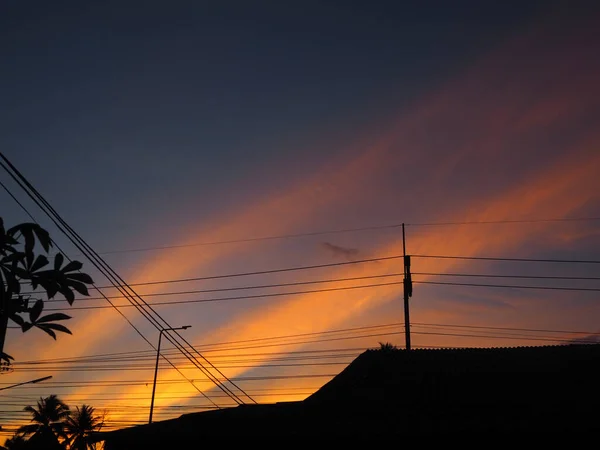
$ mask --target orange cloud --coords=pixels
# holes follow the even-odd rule
[[[258,308],[238,317],[216,332],[203,336],[202,341],[219,341],[251,339],[262,336],[325,331],[342,325],[350,319],[393,299],[397,300],[401,294],[401,285],[362,290],[308,294],[278,301],[265,307]],[[587,196],[581,194],[590,183],[599,184],[597,177],[600,167],[600,155],[592,158],[579,158],[568,157],[554,166],[548,168],[524,185],[516,187],[495,198],[488,199],[486,209],[461,211],[454,217],[448,217],[448,221],[473,221],[508,220],[518,217],[561,217],[566,216],[593,197],[595,190],[587,191]],[[451,231],[452,238],[440,233],[410,236],[410,247],[414,253],[428,253],[456,255],[501,254],[517,250],[530,239],[532,234],[543,233],[555,225],[551,222],[517,227],[508,227],[496,235],[491,235],[485,227],[462,226],[462,232]],[[413,270],[428,272],[448,271],[456,262],[418,259],[418,264],[413,262]],[[371,266],[358,265],[340,268],[329,273],[332,278],[345,277],[355,277],[372,273]],[[402,254],[402,241],[398,238],[376,251],[378,256]],[[377,263],[377,273],[391,273],[399,271],[401,261]],[[270,349],[275,353],[283,353],[303,347],[302,343],[295,346],[283,345]],[[430,311],[421,321],[432,322],[443,322],[444,318]],[[265,355],[254,362],[257,367],[269,361],[270,357]],[[495,339],[480,338],[480,345],[494,345]],[[244,370],[227,370],[227,376],[234,377],[242,374]],[[164,375],[170,378],[177,377],[175,372]],[[575,202],[572,197],[574,192],[580,193]],[[166,388],[163,395],[168,396],[171,389]],[[161,404],[169,404],[169,399],[164,399]],[[420,338],[424,344],[432,340]],[[593,146],[596,142],[590,142],[584,147]],[[239,351],[230,353],[239,356]],[[531,343],[525,339],[521,343]]]

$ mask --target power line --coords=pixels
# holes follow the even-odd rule
[[[463,337],[483,339],[507,339],[523,341],[541,341],[557,343],[571,343],[575,341],[582,344],[599,344],[594,340],[582,340],[566,339],[547,336],[509,335],[505,334],[499,335],[482,334],[446,333],[438,331],[433,332],[417,331],[412,331],[413,334],[422,335],[445,336]],[[313,362],[269,363],[265,363],[258,361],[261,364],[238,363],[229,365],[223,362],[220,363],[220,367],[230,369],[267,369],[291,367],[305,367],[328,366],[346,366],[354,360],[357,355],[351,355],[353,359],[343,361]],[[92,366],[94,365],[62,367],[57,366],[45,367],[46,370],[51,370],[54,372],[94,372],[126,370],[131,372],[140,371],[147,371],[152,368],[152,364],[128,364],[124,361],[125,364],[108,366]],[[20,372],[34,372],[40,369],[34,367],[30,368],[19,368]],[[382,335],[395,334],[402,334],[398,332],[384,334]],[[181,366],[185,369],[194,367],[193,366]]]
[[[74,362],[52,362],[37,364],[26,364],[18,363],[16,370],[50,370],[49,367],[64,368],[91,368],[96,367],[106,369],[119,370],[123,368],[154,368],[154,361],[149,357],[139,357],[128,360],[124,359],[108,360],[90,360]],[[278,363],[298,363],[307,364],[313,360],[318,366],[324,362],[338,362],[341,360],[349,358],[356,358],[361,352],[350,353],[345,352],[340,354],[330,355],[302,356],[293,357],[255,358],[218,359],[219,364],[225,365],[230,364],[237,365],[254,363],[253,367],[260,366],[265,368],[265,364]],[[183,358],[183,355],[178,358],[174,358],[175,360]]]
[[[307,284],[313,284],[359,280],[377,278],[399,276],[403,273],[392,273],[390,274],[381,274],[364,276],[333,279],[327,279],[299,282],[283,283],[225,288],[190,291],[183,291],[155,294],[140,294],[147,296],[210,292],[278,287]],[[355,262],[342,262],[313,266],[303,266],[254,272],[248,272],[217,275],[213,276],[178,279],[162,280],[139,283],[133,283],[129,286],[139,286],[164,284],[199,281],[218,278],[225,278],[274,273],[282,271],[289,271],[309,269],[351,264]],[[437,276],[466,277],[501,278],[530,279],[565,280],[590,280],[588,281],[600,280],[600,277],[574,276],[550,276],[498,274],[431,272],[413,272],[412,275]],[[113,286],[94,286],[95,289],[104,289],[115,288],[114,284]],[[40,292],[34,291],[29,291],[22,294],[37,294]],[[361,260],[356,262],[370,262],[374,260]],[[122,298],[122,296],[110,296],[107,298]],[[95,300],[99,298],[84,298],[84,300]],[[390,258],[397,259],[396,255]]]
[[[251,242],[260,241],[286,239],[313,236],[344,233],[366,231],[389,229],[398,228],[402,224],[390,224],[392,225],[374,226],[370,226],[355,228],[351,228],[330,230],[310,232],[278,235],[249,238],[243,238],[227,240],[203,242],[187,244],[170,245],[150,247],[137,248],[118,250],[111,250],[98,253],[100,254],[113,254],[133,252],[141,252],[155,250],[159,250],[190,247],[199,246],[208,246]]]
[[[267,360],[261,359],[255,360],[244,359],[221,361],[222,367],[233,368],[262,368],[304,366],[337,365],[345,365],[352,361],[336,362],[298,362],[305,360],[357,357],[357,354],[346,354],[340,355],[325,355],[313,357],[276,358]],[[44,367],[44,370],[64,371],[73,370],[96,370],[92,363],[101,363],[99,370],[117,370],[125,368],[129,370],[149,370],[150,364],[141,364],[131,363],[132,359],[116,361],[125,364],[119,365],[114,361],[91,361],[73,362],[80,365],[73,366],[68,362],[64,364],[71,366],[62,370],[60,366]],[[556,336],[521,334],[503,332],[503,334],[489,334],[481,335],[453,334],[434,332],[425,333],[416,331],[416,334],[448,335],[453,336],[486,338],[532,340],[541,340],[555,342],[574,342],[573,338],[566,339]],[[417,328],[422,327],[454,331],[457,326],[438,324],[413,324]],[[596,343],[596,340],[584,339],[575,340],[581,343]],[[485,327],[471,326],[466,325],[457,327],[476,329],[485,329]],[[335,339],[353,339],[367,336],[340,337]],[[513,328],[489,327],[494,330],[511,330]],[[271,364],[275,361],[284,361],[284,364]],[[398,332],[379,334],[383,336],[391,334],[398,334]],[[589,335],[599,336],[599,333],[590,333]],[[253,361],[260,364],[247,365]],[[40,370],[35,365],[31,370]],[[553,329],[546,332],[557,333]],[[20,370],[28,370],[23,368],[19,367]],[[235,364],[230,366],[224,364]],[[112,365],[105,365],[108,362]],[[56,364],[50,362],[47,364]]]
[[[553,342],[574,342],[573,338],[566,339],[555,336],[539,336],[509,333],[497,334],[474,334],[456,333],[413,331],[414,334],[442,336],[451,336],[477,338],[483,338],[544,341]],[[80,362],[76,362],[77,366],[69,365],[69,367],[62,368],[56,365],[52,365],[51,368],[44,366],[45,370],[74,372],[79,371],[112,371],[126,368],[130,371],[143,370],[147,370],[151,365],[131,363],[131,360],[120,361],[125,365],[115,365],[113,361],[110,366],[105,365],[101,366],[93,366],[90,361]],[[342,362],[331,362],[323,363],[319,362],[303,363],[296,362],[283,364],[273,364],[263,361],[259,361],[261,364],[246,365],[248,361],[241,360],[240,363],[230,366],[222,366],[229,368],[262,368],[302,366],[337,365],[347,364],[352,361]],[[401,332],[395,331],[390,332],[353,336],[347,336],[321,339],[319,340],[284,342],[273,344],[268,344],[265,346],[273,346],[298,345],[310,343],[316,343],[373,337],[377,337],[401,334]],[[431,324],[429,325],[414,325],[418,327],[438,327],[446,329],[451,329],[452,325]],[[30,368],[24,367],[18,367],[22,371],[39,371],[38,364]],[[578,342],[583,343],[596,343],[596,341],[587,339],[579,339]],[[473,326],[469,328],[481,329],[486,327],[479,327]],[[494,330],[503,329],[497,326]],[[54,362],[49,362],[46,364],[57,364]],[[255,347],[265,347],[263,345]]]
[[[210,347],[221,347],[220,350],[229,350],[224,346],[233,344],[254,343],[260,341],[277,340],[326,334],[356,332],[385,328],[403,327],[402,321],[393,323],[340,329],[317,332],[272,336],[268,337],[203,344],[196,347],[202,348],[205,353],[211,352]],[[134,351],[96,354],[70,358],[59,358],[23,361],[14,364],[25,365],[56,363],[73,363],[93,361],[110,361],[116,358],[130,360],[137,358],[143,358],[154,359],[154,353],[150,350]],[[532,328],[481,326],[458,324],[448,324],[413,322],[412,325],[419,326],[479,329],[501,331],[517,331],[541,333],[576,334],[591,336],[600,336],[600,332],[596,332],[577,330],[559,330]],[[285,358],[315,358],[321,356],[309,356],[313,354],[331,353],[353,351],[364,351],[363,347],[356,348],[342,348],[322,350],[305,350],[278,352],[262,352],[245,354],[237,356],[266,356],[271,358],[279,354],[290,355],[310,355],[308,356],[289,357]],[[227,355],[223,356],[215,355],[211,358],[231,358]],[[166,349],[166,354],[175,350]],[[333,356],[324,355],[329,358]]]
[[[219,343],[201,345],[200,347],[211,347],[235,344],[240,344],[261,342],[268,341],[285,341],[292,339],[303,338],[313,336],[328,335],[344,333],[363,333],[386,328],[395,328],[402,325],[402,323],[390,323],[390,324],[356,327],[333,330],[328,330],[319,332],[301,333],[243,340],[227,341]],[[107,356],[119,356],[127,361],[131,361],[136,354],[142,354],[150,356],[147,351],[141,351],[137,352],[124,352],[86,356],[75,358],[60,358],[31,361],[26,361],[14,363],[19,366],[24,365],[35,365],[53,363],[70,363],[89,362],[97,360],[104,361]],[[318,349],[298,352],[285,352],[288,353],[316,353],[320,352]],[[271,355],[275,355],[278,353],[258,353],[252,354],[252,356]],[[223,347],[219,350],[227,350],[227,347]],[[352,338],[362,337],[361,334]],[[320,341],[326,341],[329,339],[323,339]],[[205,352],[211,352],[208,348]],[[348,349],[339,349],[341,350],[348,351]],[[362,350],[360,349],[349,349],[352,350]]]
[[[316,284],[333,283],[349,281],[355,281],[379,278],[387,278],[391,277],[402,276],[402,273],[392,273],[390,274],[383,274],[353,277],[304,281],[296,282],[243,286],[221,288],[179,291],[174,291],[154,293],[149,293],[139,294],[146,297],[155,296],[164,296],[221,292],[242,290],[261,289]],[[554,280],[599,281],[600,277],[559,276],[508,275],[496,274],[479,274],[457,273],[421,272],[413,272],[412,275],[433,276],[462,277],[487,278],[501,278]],[[107,299],[120,299],[124,296],[113,295],[115,296],[97,297],[85,297],[79,300],[89,301]],[[66,300],[60,299],[47,299],[46,302],[61,302]],[[33,291],[31,292],[23,292],[23,294],[37,294]],[[164,284],[169,281],[163,281]],[[176,282],[180,280],[172,280]]]
[[[106,366],[58,367],[47,367],[46,369],[55,372],[66,372],[70,373],[79,372],[114,372],[119,370],[136,371],[150,371],[155,365],[149,362],[148,364],[138,365],[126,364],[110,366]],[[221,362],[218,366],[222,369],[269,369],[283,367],[289,367],[338,366],[342,365],[347,366],[352,360],[341,362],[325,362],[303,363],[259,364],[234,364],[228,365]],[[34,367],[32,368],[24,367],[19,369],[20,372],[35,372],[40,369]],[[191,365],[181,365],[180,369],[191,369],[196,366]]]
[[[34,192],[38,192],[25,179],[21,180],[16,176],[0,161],[0,165],[26,193],[42,211],[49,215],[51,219],[60,230],[69,237],[71,241],[77,248],[81,250],[81,248],[65,231],[52,216],[50,216],[40,203],[27,189],[24,184],[28,184]],[[136,332],[140,336],[155,350],[154,346],[141,332],[111,301],[101,290],[94,285],[97,291],[106,299],[110,306],[117,311]],[[14,195],[3,185],[4,188],[16,202],[35,223],[38,223],[33,216],[22,203],[18,201]],[[208,397],[201,391],[172,363],[165,357],[163,358],[181,375],[192,384],[197,391],[208,399]],[[18,171],[0,152],[0,157],[19,175]],[[70,261],[72,260],[62,250],[54,240],[51,241],[57,248]],[[90,258],[93,265],[103,273],[110,280],[104,271],[100,270],[97,264]],[[47,204],[49,208],[51,208],[43,198],[41,200]]]
[[[147,304],[153,306],[169,306],[181,304],[187,304],[241,300],[263,298],[267,298],[290,295],[297,295],[329,292],[388,286],[401,285],[402,281],[396,282],[381,283],[353,286],[349,286],[299,291],[284,292],[214,298],[186,300],[179,300],[164,302],[153,302]],[[461,286],[477,287],[506,288],[568,291],[575,292],[579,291],[596,292],[600,292],[599,288],[587,288],[539,286],[516,285],[496,284],[485,284],[450,282],[420,281],[414,279],[412,283],[436,285]],[[102,309],[108,308],[108,306],[82,306],[80,307],[70,307],[70,310],[79,310]],[[63,311],[65,308],[48,308],[47,311]],[[133,305],[118,305],[118,307],[129,307]]]
[[[528,262],[551,263],[561,263],[584,264],[600,264],[600,260],[575,260],[553,259],[543,259],[521,258],[488,257],[462,256],[438,255],[421,255],[418,254],[410,256],[417,258],[451,259],[472,260],[504,261],[515,262]]]
[[[45,385],[53,389],[58,388],[67,388],[91,386],[105,387],[132,386],[145,386],[153,381],[151,380],[113,380],[109,381],[80,381],[58,382],[46,382]],[[299,374],[295,375],[247,376],[231,377],[235,381],[260,381],[280,379],[294,379],[317,378],[333,377],[338,374]],[[187,383],[187,380],[177,379],[167,379],[165,380],[157,380],[157,384],[180,384]],[[19,389],[41,389],[27,384],[26,386],[20,386]],[[196,382],[213,382],[207,378],[202,380],[196,380]],[[0,383],[0,385],[7,385],[11,383]]]
[[[98,252],[98,254],[114,254],[160,250],[201,246],[209,246],[242,243],[272,240],[279,240],[315,236],[356,232],[384,230],[401,228],[402,223],[385,225],[326,230],[298,233],[256,237],[240,238],[234,239],[183,244],[156,246],[126,249],[112,250]],[[436,226],[474,225],[507,224],[542,223],[561,222],[599,221],[600,217],[576,217],[574,218],[558,218],[536,219],[510,220],[482,221],[429,222],[421,222],[405,223],[406,226],[417,227]]]
[[[218,275],[197,277],[180,279],[175,279],[160,281],[155,281],[131,284],[128,286],[141,286],[161,284],[197,281],[201,281],[217,279],[250,276],[295,271],[316,269],[339,266],[356,264],[391,260],[403,258],[402,254],[383,257],[357,260],[333,263],[303,266],[290,267],[258,271],[244,272]]]
[[[112,282],[119,283],[120,288],[127,287],[129,291],[121,291],[146,319],[156,328],[162,331],[163,328],[170,329],[170,325],[128,285],[65,221],[9,160],[0,152],[0,158],[5,161],[6,165],[0,162],[0,164],[21,187],[26,193],[49,217],[58,228],[78,249],[86,255],[92,264]],[[168,330],[164,337],[188,356],[189,360],[209,378],[214,382],[217,387],[225,392],[229,392],[230,396],[239,404],[244,402],[227,387],[216,381],[216,377],[208,370],[188,351],[183,348],[180,343],[172,339]],[[226,380],[226,376],[203,356],[192,347],[194,351]],[[169,331],[176,335],[190,347],[189,343],[175,330]],[[234,383],[230,383],[245,395],[244,391]],[[144,307],[150,309],[150,314]],[[254,401],[251,397],[247,396],[250,400]],[[164,324],[160,324],[159,319]],[[140,302],[135,298],[139,298]]]
[[[299,286],[301,285],[318,284],[351,281],[388,277],[401,276],[401,273],[395,273],[391,274],[386,274],[367,276],[332,279],[327,279],[307,281],[258,285],[235,287],[208,289],[181,291],[153,293],[139,294],[147,297],[152,296],[161,296],[180,295],[200,293],[208,293],[256,289],[263,289],[279,287]],[[87,301],[94,300],[102,300],[102,298],[92,297],[87,297],[83,299]],[[121,296],[109,296],[107,298],[116,299],[124,298]],[[54,301],[63,301],[61,298]],[[45,301],[52,301],[50,299]]]
[[[493,274],[482,274],[460,273],[413,272],[412,275],[433,276],[465,277],[494,278],[503,278],[526,279],[560,280],[577,280],[596,281],[600,280],[600,277],[567,276],[546,276],[524,275],[515,275]]]
[[[43,197],[8,160],[1,152],[0,156],[12,170],[14,174],[2,163],[2,166],[19,184],[36,204],[48,215],[55,224],[71,241],[75,246],[87,256],[95,267],[99,270],[110,280],[122,283],[121,286],[127,286],[126,282],[114,272],[74,230],[68,225]],[[142,308],[140,303],[132,296],[127,297],[130,301],[146,319],[150,321],[156,328],[161,330],[166,327],[160,325],[157,319]],[[140,297],[130,288],[128,289],[168,327],[171,326],[158,314]],[[214,376],[193,358],[188,354],[189,359],[193,363],[208,377],[214,381]],[[215,383],[219,388],[225,392],[229,392],[230,396],[239,404],[243,402],[231,391],[220,383]],[[200,354],[196,351],[197,354],[205,360],[221,375],[226,379],[226,377]],[[165,337],[174,345],[178,347],[179,343],[173,341],[167,332]],[[174,329],[170,331],[176,334],[189,345]],[[121,291],[125,297],[131,292]],[[242,393],[244,391],[234,384]],[[42,206],[40,202],[44,204],[47,209]],[[88,249],[87,254],[83,248]],[[58,223],[59,221],[65,228]],[[27,190],[23,185],[27,186]]]
[[[485,338],[500,339],[523,340],[533,340],[537,341],[558,342],[562,342],[569,343],[573,341],[573,339],[552,338],[538,337],[522,337],[518,336],[496,335],[484,335],[468,334],[450,333],[432,332],[414,331],[413,334],[444,336],[466,337],[473,338]],[[596,344],[597,342],[589,340],[584,342],[591,344]]]
[[[312,336],[330,335],[335,334],[361,333],[388,328],[397,328],[403,326],[402,321],[384,324],[336,329],[316,332],[288,334],[240,340],[225,341],[200,345],[196,347],[202,348],[204,352],[211,352],[210,347],[216,347],[222,351],[229,350],[227,346],[268,341],[281,341]],[[127,352],[105,353],[69,358],[58,358],[19,362],[14,364],[27,365],[51,363],[72,363],[102,361],[110,361],[123,359],[130,361],[136,358],[153,358],[152,351],[144,350]],[[600,332],[596,332],[576,330],[560,330],[514,327],[479,326],[471,325],[414,322],[413,326],[457,328],[466,328],[499,331],[515,331],[541,333],[578,334],[590,336],[595,335],[600,336]],[[339,349],[291,351],[287,352],[266,352],[245,354],[237,356],[267,356],[272,357],[279,354],[299,354],[303,355],[315,353],[330,353],[346,351],[360,351],[364,348],[343,348]],[[279,359],[304,358],[316,358],[316,356],[305,356],[297,357],[288,356]],[[221,356],[215,355],[214,358],[231,358],[229,355]]]
[[[500,220],[478,221],[461,221],[439,222],[406,223],[407,226],[442,226],[465,225],[478,225],[501,224],[514,224],[537,223],[566,222],[593,221],[600,221],[600,217],[573,217],[571,218],[554,218],[530,219]]]
[[[568,330],[561,330],[541,329],[506,327],[484,326],[479,326],[456,324],[423,323],[413,322],[414,325],[441,326],[447,327],[462,328],[486,329],[493,330],[521,331],[532,332],[545,332],[567,334],[599,335],[599,332],[580,331]]]
[[[96,392],[92,394],[95,397],[80,397],[79,394],[63,394],[64,403],[77,403],[88,400],[109,401],[146,400],[148,395],[130,395],[126,398],[120,396],[115,398],[114,393],[106,392]],[[283,394],[294,394],[298,391],[302,391],[319,389],[321,386],[304,386],[300,387],[286,387],[252,388],[250,392],[262,395],[274,392]],[[181,398],[189,398],[190,391],[170,391],[169,395],[161,396],[160,399]],[[1,394],[0,399],[9,399],[31,401],[31,396],[25,396]],[[221,396],[222,394],[214,392],[213,396]],[[0,400],[0,404],[6,403]]]
[[[53,388],[66,388],[88,386],[136,386],[149,384],[147,380],[113,380],[109,381],[90,381],[68,382],[52,382],[46,383],[53,385]],[[276,379],[312,378],[319,377],[332,377],[336,374],[304,374],[300,375],[272,376],[251,376],[234,378],[237,380],[251,380],[256,381]],[[423,332],[415,332],[415,334],[427,335],[446,336],[477,338],[496,338],[523,339],[504,336],[457,333]],[[159,380],[158,383],[163,384],[172,384],[183,383],[184,380],[174,379],[168,380]],[[442,348],[446,349],[453,348],[462,348],[462,347],[423,345],[417,345],[417,347],[428,348]],[[538,338],[532,337],[530,340],[558,341],[571,342],[571,340]],[[36,387],[31,387],[23,386],[22,389],[36,389]],[[0,383],[0,385],[5,384],[9,383]]]
[[[505,337],[530,339],[534,338],[536,339],[541,338],[546,339],[551,341],[570,342],[573,338],[564,339],[566,338],[550,335],[530,334],[518,333],[502,331],[500,334],[494,334],[494,337],[500,338]],[[415,327],[420,328],[433,329],[437,331],[440,330],[450,331],[454,332],[458,331],[456,328],[443,326],[427,325],[421,325]],[[584,339],[582,340],[591,343],[595,343],[595,341],[593,340]],[[474,332],[486,332],[488,331],[482,330],[477,330]]]
[[[20,201],[14,195],[6,186],[2,181],[0,181],[0,185],[8,194],[21,208],[35,223],[35,219],[33,217]]]
[[[296,291],[280,293],[274,293],[251,295],[228,297],[202,299],[188,300],[179,300],[164,302],[156,302],[148,303],[148,305],[153,306],[200,303],[211,302],[228,301],[248,299],[265,298],[290,295],[296,295],[338,291],[367,288],[397,285],[402,284],[402,282],[391,282],[387,283],[382,283],[366,285],[319,289],[302,291]],[[109,306],[82,306],[80,307],[70,307],[69,310],[77,310],[104,309],[109,308]],[[65,308],[49,308],[45,311],[63,311]],[[131,307],[132,305],[118,305],[118,307]]]
[[[224,348],[208,350],[204,350],[204,353],[229,351],[261,348],[274,347],[282,347],[292,345],[301,345],[317,343],[351,340],[394,335],[401,333],[396,331],[391,331],[387,332],[356,335],[354,336],[344,336],[319,339],[290,341],[280,342],[275,342],[243,346],[235,346]]]
[[[280,341],[305,337],[346,333],[360,333],[369,332],[376,329],[395,328],[402,326],[401,322],[330,330],[318,332],[290,334],[251,339],[228,341],[201,345],[205,353],[211,352],[210,347],[221,347],[217,350],[224,351],[230,350],[231,347],[222,347],[228,345],[252,343],[268,341]],[[129,362],[141,358],[154,359],[150,351],[143,350],[139,351],[108,353],[69,358],[59,358],[21,362],[15,363],[16,366],[52,364],[75,364],[101,362],[110,362],[122,360]],[[516,331],[541,333],[575,334],[590,336],[598,336],[600,333],[596,332],[576,330],[561,330],[508,327],[480,326],[456,324],[424,323],[415,322],[413,326],[423,327],[464,328],[499,331]],[[265,352],[245,354],[237,356],[263,356],[273,360],[310,359],[340,357],[336,355],[322,355],[322,353],[330,353],[354,351],[361,351],[365,348],[346,348],[322,350],[314,350],[275,352]],[[278,354],[290,355],[294,354],[306,356],[290,356],[275,358]],[[227,360],[227,362],[249,361],[247,359]],[[213,358],[232,358],[227,355],[223,356],[214,355]],[[170,352],[166,349],[165,353]],[[350,355],[341,355],[345,357]]]
[[[448,282],[422,281],[413,281],[414,283],[423,284],[438,285],[461,286],[478,287],[522,289],[545,290],[549,290],[570,291],[574,292],[579,291],[596,292],[600,292],[600,288],[584,288],[566,287],[544,286],[509,285],[499,284],[484,284],[470,283]]]
[[[137,355],[151,355],[150,351],[140,350],[142,351],[108,353],[69,358],[44,359],[38,360],[20,362],[20,364],[41,364],[55,362],[77,362],[80,360],[84,360],[107,357],[112,357],[133,358]],[[364,347],[358,347],[354,348],[344,348],[305,350],[299,350],[280,352],[262,352],[244,353],[243,356],[264,356],[284,354],[295,354],[299,355],[304,354],[314,354],[331,353],[351,351],[365,351]],[[168,354],[177,351],[174,349],[166,349],[164,353]],[[230,357],[226,355],[223,356],[215,355],[211,358]],[[216,351],[214,350],[207,349],[203,352],[208,353]],[[220,350],[228,350],[227,348]],[[212,345],[219,345],[217,344],[209,344]]]

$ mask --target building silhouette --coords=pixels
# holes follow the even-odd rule
[[[98,434],[96,440],[105,440],[106,450],[141,448],[192,448],[207,440],[242,440],[303,439],[367,442],[420,436],[428,437],[452,434],[493,437],[502,436],[524,436],[540,438],[546,436],[578,437],[596,435],[600,428],[596,412],[600,393],[600,345],[573,344],[558,346],[466,349],[406,350],[368,350],[360,355],[338,375],[304,401],[249,405],[183,415],[179,418]]]

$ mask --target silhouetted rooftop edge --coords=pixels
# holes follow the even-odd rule
[[[303,401],[240,406],[218,410],[186,414],[174,419],[98,434],[96,440],[106,439],[106,450],[125,449],[129,445],[159,442],[162,435],[178,437],[178,445],[191,445],[198,436],[210,437],[244,435],[248,438],[281,437],[329,437],[384,438],[419,433],[474,432],[506,433],[515,431],[600,430],[594,415],[576,414],[599,402],[600,394],[597,384],[600,374],[600,344],[568,344],[564,345],[473,348],[399,349],[367,349],[335,377]]]

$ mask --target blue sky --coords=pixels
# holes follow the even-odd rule
[[[293,7],[272,2],[173,2],[167,7],[161,2],[106,2],[84,5],[79,2],[7,2],[2,13],[3,59],[8,69],[2,73],[2,146],[39,185],[82,232],[89,236],[99,231],[95,225],[99,220],[113,237],[125,226],[129,232],[154,219],[152,212],[173,215],[195,204],[195,215],[244,201],[244,196],[274,188],[301,169],[309,170],[335,154],[343,155],[365,127],[385,127],[390,115],[411,106],[419,96],[458,74],[470,62],[525,25],[531,16],[548,10],[547,2],[492,2],[483,7],[477,2],[425,2],[417,4],[392,2],[304,2]],[[245,180],[243,193],[238,188],[238,180]],[[105,221],[108,210],[116,222]],[[69,177],[57,182],[58,174]],[[86,189],[68,189],[84,184]]]

